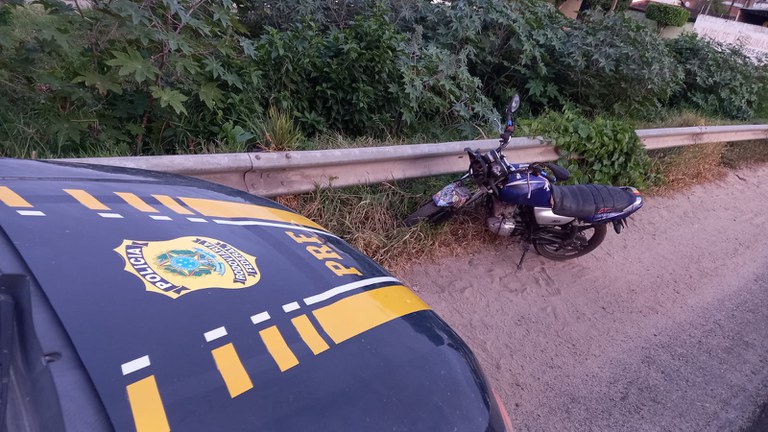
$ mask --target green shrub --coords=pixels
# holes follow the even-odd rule
[[[475,125],[487,125],[499,117],[491,101],[483,94],[480,80],[471,74],[468,68],[467,51],[456,54],[430,44],[424,44],[417,33],[404,47],[404,54],[399,61],[399,68],[402,75],[402,104],[400,118],[402,122],[401,130],[410,135],[417,133],[426,133],[432,136],[443,136],[452,125],[459,125],[459,137],[470,138],[478,134]]]
[[[481,81],[484,93],[493,100],[497,107],[503,106],[515,92],[520,92],[526,101],[526,106],[534,110],[551,105],[558,106],[564,101],[556,78],[560,53],[566,51],[567,37],[565,28],[573,24],[549,3],[535,0],[521,0],[512,2],[504,0],[469,0],[460,2],[433,2],[429,13],[415,20],[412,25],[422,27],[425,41],[450,52],[467,52],[469,72]],[[403,31],[413,31],[407,27]]]
[[[580,21],[568,20],[548,2],[537,0],[465,0],[458,2],[415,2],[411,0],[364,0],[352,2],[331,0],[239,1],[237,8],[228,0],[206,2],[118,0],[95,2],[91,8],[80,10],[54,0],[43,0],[33,5],[0,4],[0,138],[2,155],[51,157],[86,155],[98,150],[116,154],[149,154],[241,151],[259,145],[269,148],[295,147],[302,137],[335,132],[349,137],[374,136],[407,141],[418,135],[422,141],[478,137],[487,130],[497,116],[493,106],[502,107],[516,91],[524,98],[523,110],[535,114],[573,104],[587,114],[646,116],[671,107],[689,107],[716,115],[742,119],[768,111],[768,88],[763,71],[733,49],[709,44],[687,36],[667,44],[639,24],[619,14],[585,15]],[[265,124],[272,122],[280,132],[264,134]],[[277,108],[271,116],[264,113],[268,106]]]
[[[387,16],[391,22],[396,23],[412,22],[433,7],[427,2],[415,2],[411,0],[363,0],[349,1],[327,0],[237,0],[238,14],[241,20],[253,37],[257,37],[268,32],[269,28],[285,31],[308,20],[318,27],[322,32],[334,28],[342,29],[351,25],[356,19],[369,17],[377,14],[381,11],[387,11]]]
[[[326,131],[340,132],[350,136],[396,134],[411,130],[448,128],[460,123],[468,127],[464,137],[472,137],[475,131],[474,123],[487,124],[496,116],[491,104],[482,94],[479,80],[469,74],[465,54],[455,54],[425,43],[416,34],[407,40],[382,13],[367,16],[359,16],[345,28],[331,28],[325,31],[319,26],[307,21],[282,32],[272,29],[261,37],[256,47],[263,71],[262,78],[265,84],[264,103],[294,111],[304,131],[310,134]]]
[[[685,24],[688,20],[690,16],[690,12],[686,8],[659,3],[648,3],[646,11],[646,17],[651,20],[656,21],[660,27],[669,26],[679,27]]]
[[[400,57],[403,38],[383,16],[376,16],[369,18],[359,18],[346,29],[334,28],[325,32],[309,21],[283,32],[272,29],[260,38],[256,48],[265,88],[262,103],[273,105],[283,110],[292,110],[305,131],[310,134],[329,129],[355,135],[390,129],[395,123],[400,107],[400,72],[396,64]]]
[[[244,37],[229,0],[187,4],[178,0],[144,3],[128,0],[95,3],[92,8],[77,11],[55,0],[46,0],[44,7],[0,5],[0,122],[0,141],[7,143],[0,151],[3,155],[53,157],[86,155],[93,149],[113,147],[117,153],[151,154],[228,151],[251,148],[260,139],[265,107],[274,106],[295,120],[307,135],[328,130],[352,136],[426,132],[443,135],[447,129],[463,138],[472,138],[496,116],[490,101],[482,94],[480,81],[469,72],[467,51],[451,51],[423,41],[417,34],[406,35],[397,29],[384,10],[371,0],[337,15],[335,2],[301,2],[306,10],[327,11],[314,23],[312,16],[294,15],[284,32],[268,27],[257,40]]]
[[[612,11],[619,12],[627,10],[632,2],[632,0],[590,0],[589,5],[590,9],[597,9],[605,11],[610,11],[613,6],[615,1],[615,7]]]
[[[768,74],[765,66],[759,66],[750,60],[738,47],[725,45],[714,41],[700,38],[694,34],[686,34],[678,38],[668,41],[667,46],[674,57],[683,69],[683,86],[673,94],[672,103],[679,106],[696,109],[712,115],[744,120],[754,117],[754,110],[764,106],[768,90]]]
[[[669,56],[662,40],[635,21],[618,14],[601,17],[589,15],[580,21],[568,20],[549,3],[533,0],[469,0],[462,2],[436,3],[428,17],[419,18],[418,25],[423,27],[424,40],[450,52],[468,52],[468,66],[471,74],[480,79],[485,95],[493,99],[497,107],[503,106],[514,92],[520,92],[527,107],[535,113],[547,108],[559,108],[568,101],[593,112],[625,112],[629,110],[652,109],[663,103],[680,83],[680,69]]]
[[[557,71],[555,78],[563,95],[583,109],[598,113],[632,113],[635,117],[645,111],[653,111],[666,102],[681,84],[682,74],[680,67],[669,54],[662,40],[635,20],[618,14],[610,14],[604,17],[588,16],[567,31],[567,45],[557,51]]]
[[[587,118],[578,111],[571,108],[566,108],[561,112],[549,112],[542,116],[533,120],[521,122],[524,135],[541,135],[551,140],[561,153],[562,157],[560,163],[572,173],[571,181],[578,183],[597,183],[643,187],[650,176],[650,162],[644,147],[630,124],[626,122],[599,118]],[[571,158],[578,155],[579,159]]]
[[[141,7],[129,0],[95,2],[91,8],[80,10],[56,1],[39,2],[44,6],[1,6],[7,25],[0,40],[0,110],[5,128],[0,130],[0,140],[9,143],[8,155],[29,156],[33,150],[40,156],[56,157],[82,155],[95,148],[116,147],[132,149],[134,153],[174,153],[196,151],[205,142],[225,142],[230,132],[223,126],[229,122],[242,126],[261,112],[261,106],[252,103],[252,95],[260,93],[258,74],[254,73],[253,44],[236,33],[233,5],[227,0],[193,3],[170,0],[146,3]]]

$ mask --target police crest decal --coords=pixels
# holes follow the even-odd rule
[[[237,289],[251,287],[260,281],[260,275],[255,258],[224,242],[212,238],[196,237],[182,237],[166,241],[148,241],[126,240],[115,250],[125,261],[124,270],[136,276],[144,283],[146,290],[166,295],[174,299],[193,291],[215,288],[224,289]]]

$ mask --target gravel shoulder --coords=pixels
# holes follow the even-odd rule
[[[611,229],[603,245],[588,256],[565,262],[548,261],[531,250],[520,272],[515,269],[521,251],[518,243],[490,247],[482,252],[413,265],[399,275],[464,338],[476,354],[506,406],[518,431],[741,431],[754,422],[768,397],[768,244],[764,235],[768,226],[768,166],[732,174],[720,182],[699,186],[671,197],[651,197],[630,222],[629,228],[617,236]]]

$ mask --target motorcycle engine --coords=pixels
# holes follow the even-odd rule
[[[517,206],[515,205],[504,203],[494,198],[492,205],[491,211],[486,221],[488,228],[497,235],[504,236],[510,236],[513,232],[516,226],[516,214]]]

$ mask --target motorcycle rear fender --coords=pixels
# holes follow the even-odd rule
[[[605,223],[625,219],[633,213],[640,209],[644,203],[642,197],[637,189],[632,187],[622,187],[622,188],[629,191],[633,192],[635,196],[635,201],[631,204],[619,212],[603,213],[599,213],[589,218],[583,218],[584,222],[595,223]]]

